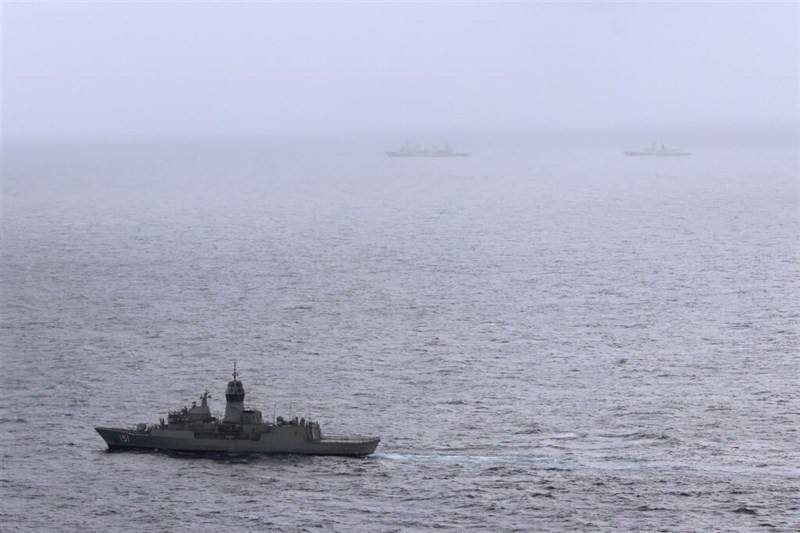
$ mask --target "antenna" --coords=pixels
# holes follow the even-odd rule
[[[235,382],[237,379],[237,375],[238,375],[236,367],[236,362],[234,361],[233,379]]]

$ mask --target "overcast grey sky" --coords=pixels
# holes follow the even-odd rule
[[[502,4],[235,4],[17,4],[2,5],[3,138],[212,136],[216,135],[376,133],[468,129],[564,127],[611,128],[625,125],[772,122],[785,124],[798,121],[799,4]]]

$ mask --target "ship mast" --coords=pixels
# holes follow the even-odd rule
[[[243,402],[245,397],[245,391],[242,384],[238,379],[239,374],[236,365],[234,361],[233,380],[228,383],[226,389],[226,404],[223,422],[236,424],[241,423],[242,413],[244,406]]]

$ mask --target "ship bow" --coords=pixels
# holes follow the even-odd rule
[[[120,449],[129,447],[130,438],[127,431],[115,428],[95,427],[95,429],[104,440],[111,450]]]

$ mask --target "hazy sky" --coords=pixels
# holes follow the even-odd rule
[[[17,4],[2,6],[2,122],[4,138],[71,137],[371,133],[552,127],[614,127],[627,125],[780,122],[799,121],[800,9],[797,4],[502,4],[178,4]]]

